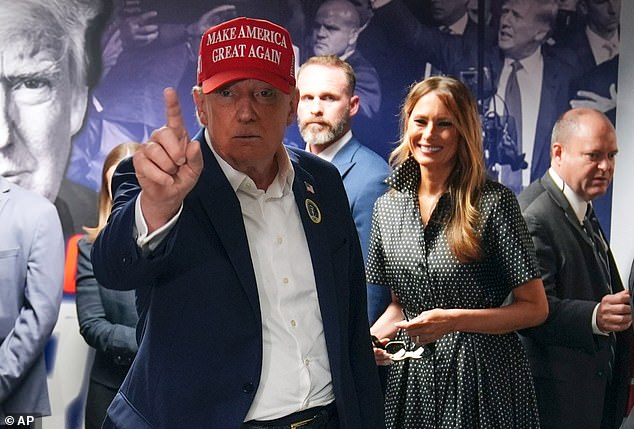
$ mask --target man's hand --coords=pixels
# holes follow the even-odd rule
[[[594,109],[605,113],[615,108],[616,108],[617,98],[617,94],[614,82],[609,86],[610,98],[603,97],[590,91],[579,90],[576,95],[580,98],[571,100],[570,104],[572,108],[585,107]]]
[[[164,90],[164,97],[166,112],[166,126],[154,131],[147,142],[134,155],[133,161],[138,180],[143,192],[141,194],[141,208],[150,233],[167,223],[179,210],[186,196],[196,184],[203,168],[203,161],[199,143],[194,140],[190,141],[184,122],[176,92],[172,87]]]
[[[123,17],[120,25],[121,33],[121,37],[124,47],[129,47],[136,48],[145,46],[151,43],[159,37],[159,26],[153,22],[158,14],[155,10],[145,12]]]
[[[619,332],[627,329],[631,326],[632,320],[632,316],[630,304],[630,295],[629,291],[625,290],[618,293],[605,295],[600,302],[597,312],[597,327],[603,332]]]

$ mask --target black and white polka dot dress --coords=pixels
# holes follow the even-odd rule
[[[422,224],[417,199],[420,170],[415,160],[411,157],[396,169],[387,181],[393,189],[378,199],[374,210],[367,269],[368,282],[389,286],[398,297],[409,319],[423,311],[435,308],[488,308],[499,307],[514,287],[539,276],[534,260],[534,249],[515,196],[506,188],[494,182],[486,182],[481,202],[482,233],[485,256],[477,263],[461,264],[451,252],[441,222],[450,208],[450,194],[442,195],[427,226]],[[438,339],[433,356],[423,359],[410,359],[394,363],[390,368],[386,400],[386,419],[388,428],[437,429],[456,428],[539,428],[539,422],[534,388],[527,358],[516,333],[493,335],[455,332]],[[397,338],[408,340],[402,331]]]

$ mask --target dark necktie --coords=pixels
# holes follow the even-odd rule
[[[592,241],[594,250],[595,256],[600,265],[605,277],[607,292],[612,293],[610,273],[607,249],[607,244],[602,234],[601,228],[591,205],[589,203],[587,209],[583,222],[584,229]]]
[[[583,222],[584,229],[589,236],[593,243],[593,248],[595,256],[599,263],[603,272],[606,283],[607,293],[614,293],[611,284],[611,280],[607,250],[607,243],[603,237],[600,225],[591,205],[589,203],[587,209]],[[615,333],[610,332],[608,336],[609,357],[608,364],[608,372],[607,376],[608,382],[612,381],[613,368],[615,357],[616,338]]]
[[[514,118],[515,124],[515,141],[517,145],[518,153],[522,153],[522,118],[521,95],[516,73],[523,68],[519,61],[513,61],[511,64],[511,71],[509,75],[505,91],[505,102],[508,113],[509,116]]]

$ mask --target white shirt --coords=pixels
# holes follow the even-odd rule
[[[341,137],[341,138],[316,155],[321,158],[331,163],[336,155],[344,146],[347,143],[352,139],[352,131],[350,130]],[[310,152],[310,146],[308,143],[305,148],[306,151]]]
[[[522,122],[522,153],[525,153],[525,159],[528,164],[527,168],[522,170],[522,186],[526,188],[530,183],[531,165],[534,149],[535,136],[541,98],[541,94],[543,75],[543,57],[539,48],[533,54],[519,61],[522,66],[516,74],[521,96]],[[497,90],[495,103],[492,101],[491,109],[494,109],[501,116],[507,114],[505,107],[505,93],[507,84],[514,60],[510,58],[506,57],[504,61],[504,65],[501,72]]]
[[[263,355],[260,382],[253,402],[245,420],[267,420],[279,418],[303,409],[328,404],[334,400],[334,395],[326,345],[312,264],[306,238],[292,188],[294,170],[285,150],[282,146],[276,155],[279,171],[273,182],[266,191],[260,190],[248,176],[234,169],[212,150],[215,157],[239,199],[257,284],[262,321]],[[136,220],[138,231],[147,231],[137,198]],[[140,234],[136,243],[147,243],[148,239]],[[210,140],[206,129],[205,137]]]
[[[611,59],[619,53],[619,40],[617,31],[609,40],[606,40],[586,26],[585,32],[589,42],[596,65],[598,65],[606,61]]]
[[[587,208],[590,203],[584,200],[569,187],[560,176],[556,173],[552,167],[548,171],[550,176],[560,190],[561,190],[568,201],[576,216],[579,224],[583,226],[583,221],[586,214]],[[597,304],[593,311],[591,323],[592,323],[592,329],[594,334],[603,335],[610,335],[602,331],[599,328],[596,321],[599,304]]]

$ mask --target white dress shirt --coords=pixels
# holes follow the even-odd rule
[[[294,169],[283,146],[275,156],[279,167],[277,176],[266,191],[260,190],[248,176],[234,169],[217,154],[212,148],[212,152],[239,199],[257,285],[262,321],[263,356],[260,382],[253,402],[245,420],[271,420],[308,408],[328,404],[334,400],[334,394],[314,274],[307,241],[292,188]],[[148,236],[138,197],[137,201],[136,222],[138,232],[137,243],[141,246],[151,243],[156,246],[153,240],[158,232],[160,241],[167,233],[164,228]],[[166,225],[168,231],[178,218],[179,214]],[[206,140],[211,141],[205,129]]]
[[[526,188],[530,183],[531,165],[532,161],[538,116],[541,99],[541,94],[543,78],[543,69],[544,65],[541,50],[537,49],[533,54],[519,61],[522,66],[516,74],[521,96],[522,124],[522,153],[525,153],[525,159],[529,166],[522,171],[522,186]],[[492,101],[492,108],[501,116],[506,114],[505,103],[505,93],[507,84],[512,67],[511,66],[513,59],[506,57],[504,61],[504,65],[501,72],[496,95],[496,100]],[[499,100],[504,100],[504,102],[499,102]]]
[[[350,130],[341,137],[341,138],[316,155],[321,158],[331,163],[336,155],[344,146],[347,143],[352,139],[352,131]],[[309,143],[305,148],[306,151],[311,152]]]
[[[586,26],[585,32],[588,39],[591,50],[595,60],[596,66],[611,59],[619,53],[619,40],[617,31],[609,40],[603,38]]]

